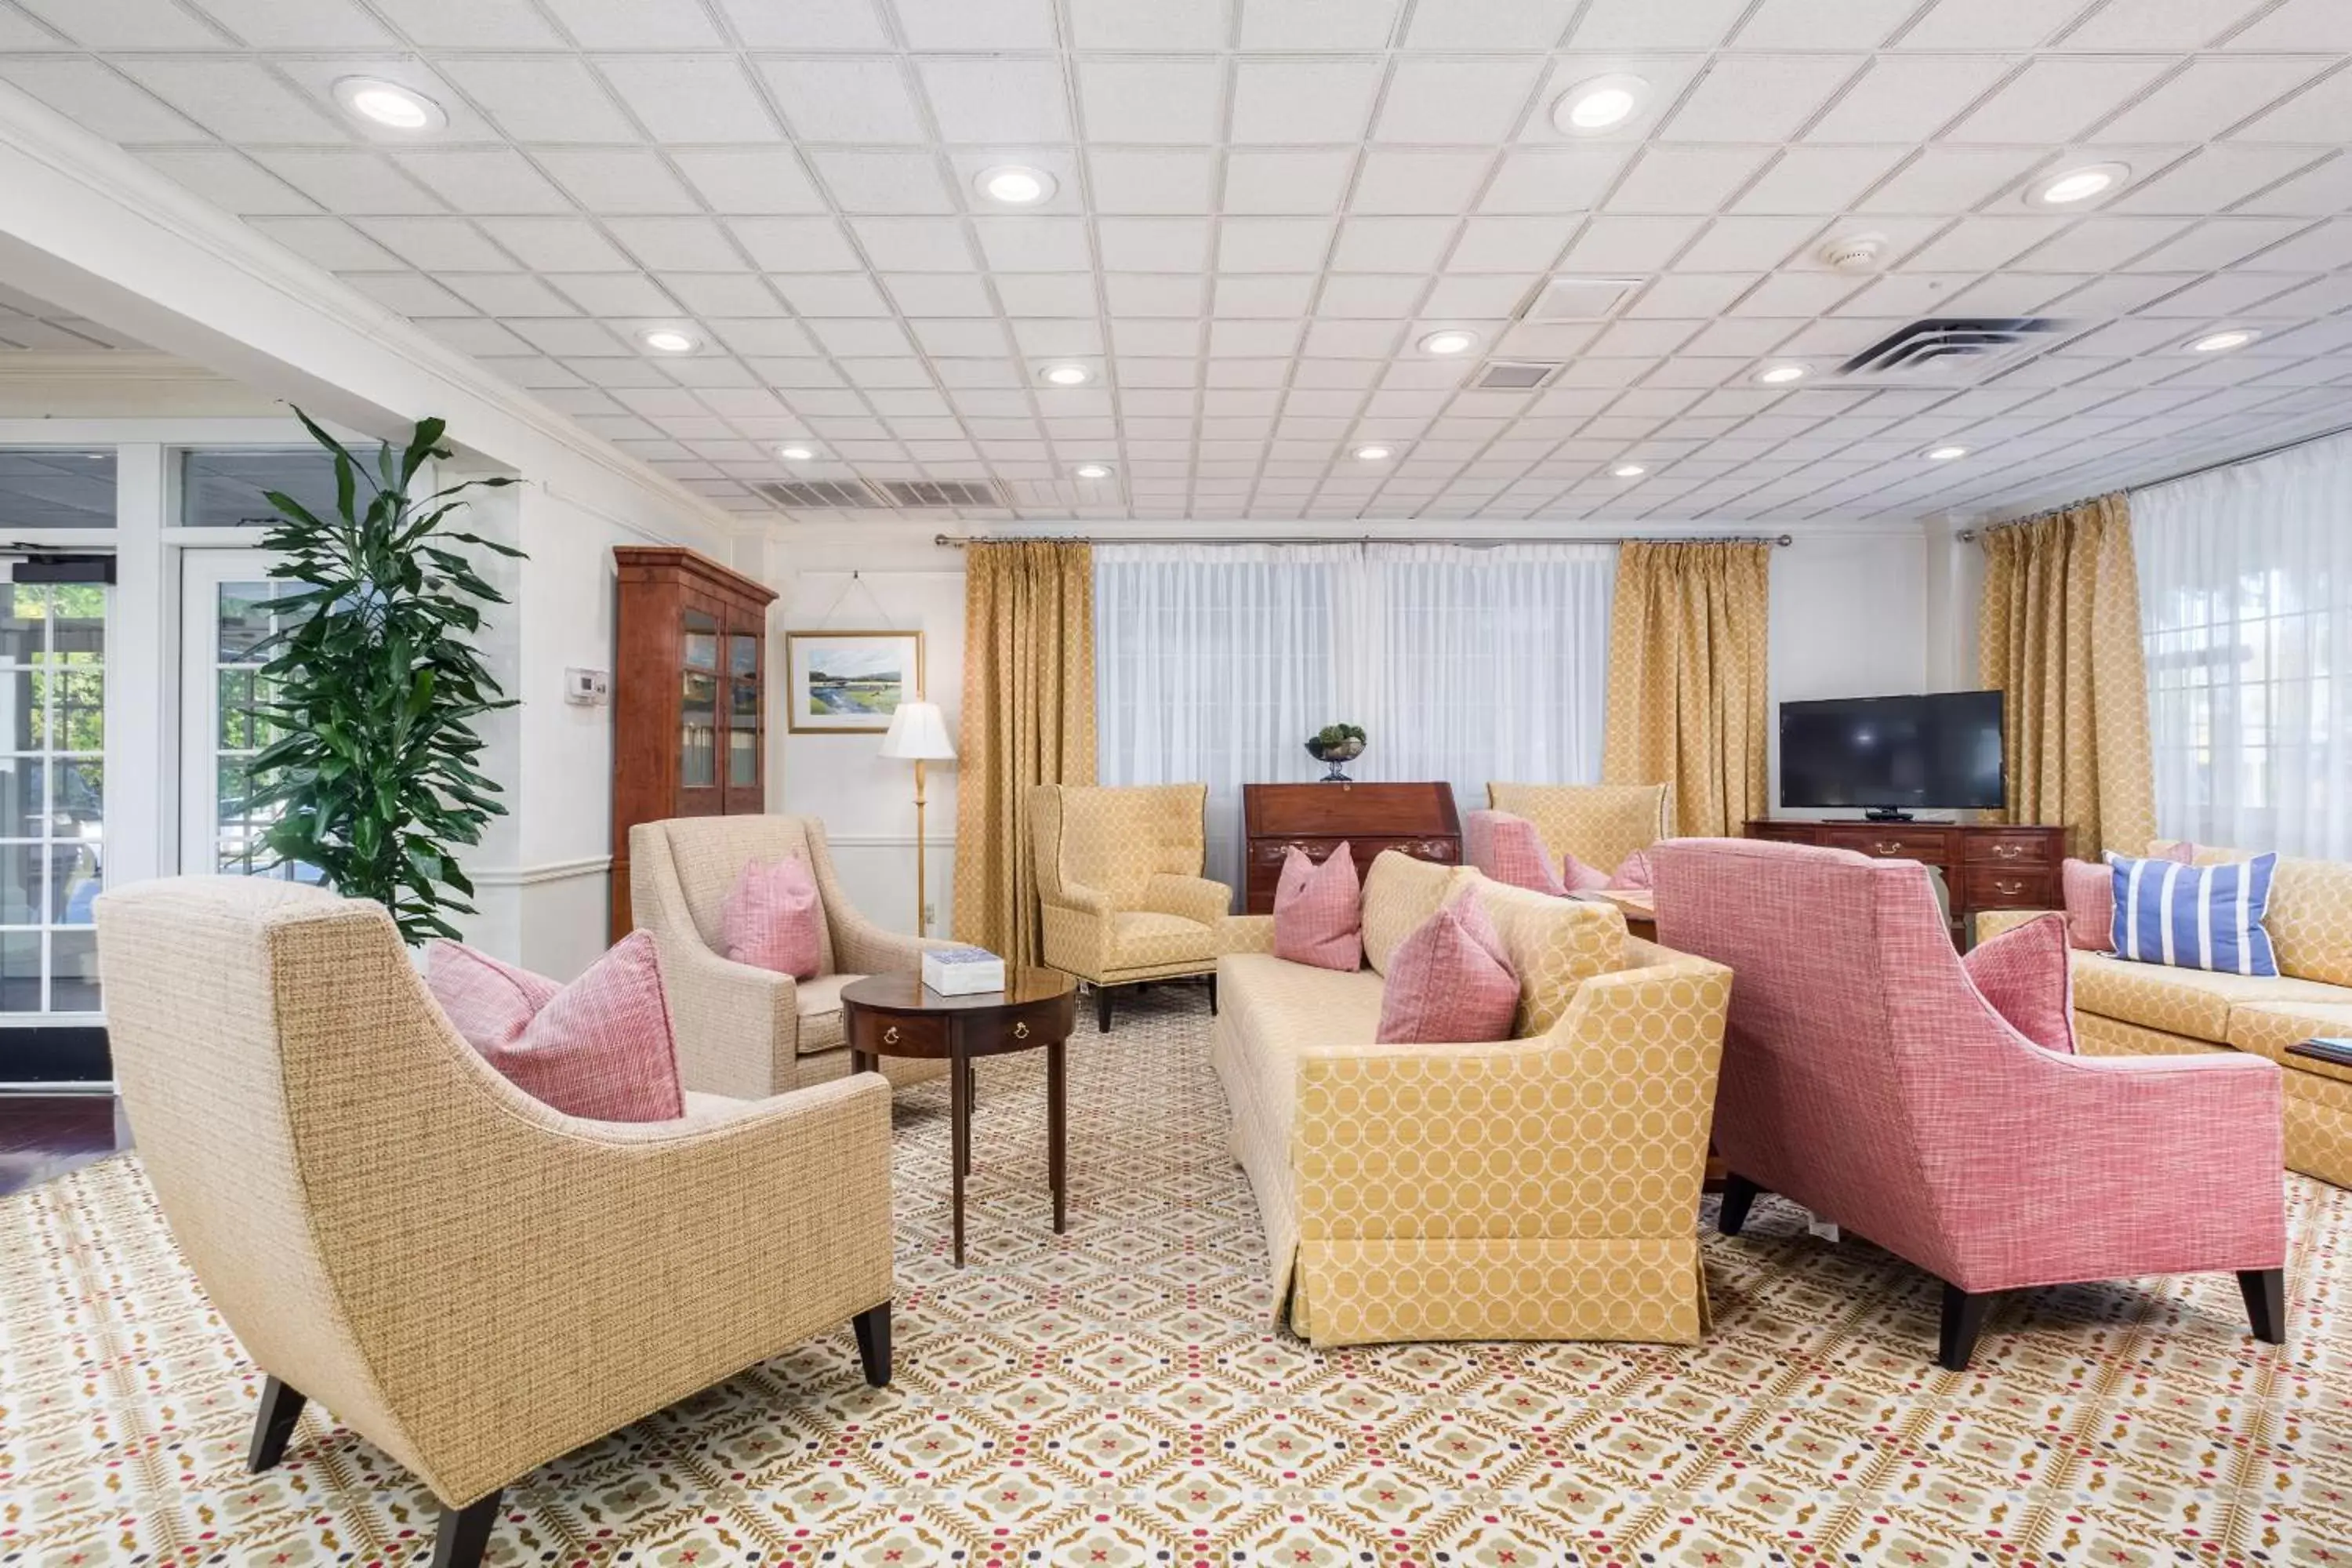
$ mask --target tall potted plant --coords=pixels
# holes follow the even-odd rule
[[[506,809],[476,762],[485,743],[473,726],[483,715],[512,705],[471,646],[485,605],[507,602],[455,545],[520,558],[518,549],[450,526],[467,490],[511,483],[504,477],[470,479],[412,499],[408,489],[429,458],[443,457],[444,420],[421,420],[404,448],[383,446],[371,468],[299,410],[305,429],[334,456],[336,514],[322,519],[284,492],[266,492],[281,517],[266,537],[271,576],[306,585],[275,603],[288,625],[267,643],[259,714],[279,735],[252,761],[256,813],[277,813],[264,837],[281,861],[315,868],[338,892],[384,903],[408,942],[457,934],[446,913],[470,913],[473,888],[454,858],[457,847],[478,844],[488,822]]]

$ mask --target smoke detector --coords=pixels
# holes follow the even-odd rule
[[[1877,271],[1885,244],[1884,237],[1873,232],[1835,237],[1824,243],[1817,252],[1818,258],[1829,268],[1841,273],[1860,274]]]

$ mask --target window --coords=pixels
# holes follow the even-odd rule
[[[103,878],[106,586],[97,584],[0,584],[0,1013],[95,1013],[100,1004],[91,907]]]
[[[0,527],[18,529],[113,529],[116,525],[116,457],[112,450],[0,449]]]
[[[317,516],[331,517],[337,505],[333,458],[317,447],[296,449],[187,450],[179,454],[179,523],[186,527],[269,527],[280,516],[266,495],[273,489],[286,494]],[[360,493],[368,493],[362,479]]]
[[[264,837],[279,814],[278,808],[255,805],[252,759],[282,733],[257,710],[270,696],[269,682],[258,672],[270,656],[263,645],[289,625],[288,617],[277,610],[278,600],[305,591],[305,584],[270,581],[241,581],[218,584],[214,621],[217,726],[213,747],[216,782],[214,867],[221,874],[273,877],[308,881],[320,879],[315,868],[282,861],[266,844]]]

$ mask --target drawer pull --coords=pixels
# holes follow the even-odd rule
[[[1025,1021],[1016,1021],[1012,1032],[1014,1038],[1019,1039],[1026,1039],[1030,1034],[1030,1029]]]
[[[2014,860],[2021,857],[2025,852],[2023,846],[2008,843],[1992,845],[1990,852],[1994,858],[2005,860]]]
[[[1895,856],[1901,853],[1903,847],[1899,841],[1878,841],[1874,845],[1874,852],[1882,856]]]
[[[2023,891],[2024,883],[2012,881],[1995,880],[1993,886],[1998,893],[2005,897],[2016,897]]]
[[[886,1045],[894,1045],[899,1042],[900,1032],[898,1026],[894,1025],[887,1028],[882,1037],[882,1042]]]

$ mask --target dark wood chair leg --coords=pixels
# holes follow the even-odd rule
[[[1216,1016],[1218,1010],[1218,982],[1216,974],[1213,971],[1207,977],[1207,990],[1209,1012],[1212,1016]]]
[[[1946,1370],[1957,1373],[1967,1370],[1976,1343],[1996,1296],[1993,1292],[1970,1293],[1946,1282],[1943,1294],[1939,1338],[1938,1363]]]
[[[431,1568],[479,1568],[502,1500],[502,1492],[493,1492],[462,1510],[445,1509],[440,1512],[436,1536]]]
[[[853,1323],[865,1377],[869,1385],[879,1388],[888,1385],[892,1373],[892,1303],[886,1301],[853,1317]]]
[[[1744,1227],[1753,1203],[1761,1190],[1756,1183],[1736,1173],[1727,1173],[1718,1215],[1718,1231],[1725,1236],[1738,1236]]]
[[[1098,1032],[1108,1033],[1111,1026],[1113,1006],[1110,987],[1097,983],[1095,988]]]
[[[2258,1339],[2272,1344],[2285,1344],[2284,1268],[2238,1271],[2237,1276],[2253,1334]]]
[[[293,1434],[307,1396],[270,1375],[265,1384],[248,1451],[248,1468],[257,1474],[270,1469],[280,1461]]]

